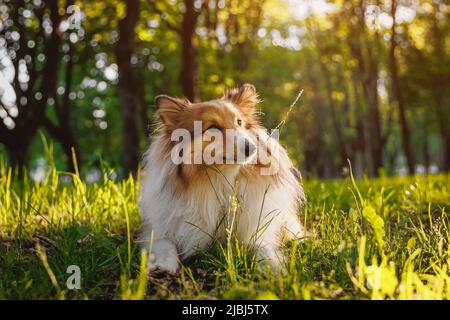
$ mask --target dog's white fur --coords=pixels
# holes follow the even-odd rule
[[[211,184],[196,184],[187,193],[176,193],[173,187],[167,183],[171,167],[170,154],[165,158],[160,157],[161,138],[157,137],[144,156],[146,171],[142,186],[140,206],[144,223],[143,237],[144,247],[148,252],[151,246],[150,267],[174,272],[179,268],[178,257],[186,258],[192,256],[197,249],[205,249],[211,242],[211,234],[223,239],[225,235],[223,227],[217,228],[224,214],[229,214],[234,183],[237,178],[237,197],[241,207],[237,230],[237,238],[244,243],[253,244],[260,254],[267,259],[275,268],[279,269],[283,260],[283,256],[280,251],[283,239],[290,239],[303,236],[303,229],[299,221],[299,206],[305,199],[302,187],[297,178],[292,172],[292,164],[283,148],[264,132],[268,139],[280,149],[280,167],[276,177],[262,175],[244,165],[227,165],[219,172],[215,170],[208,170]]]

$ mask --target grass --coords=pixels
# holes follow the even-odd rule
[[[309,202],[301,214],[301,218],[312,234],[311,238],[289,244],[286,249],[290,258],[285,274],[275,274],[256,263],[251,254],[230,236],[226,244],[214,243],[211,249],[184,263],[181,272],[175,276],[157,272],[147,279],[145,271],[145,255],[141,254],[137,241],[140,222],[137,204],[138,183],[130,179],[119,181],[110,179],[111,171],[105,169],[100,183],[87,184],[77,175],[57,171],[51,166],[44,181],[40,183],[27,179],[19,179],[4,165],[0,165],[0,299],[208,299],[212,298],[225,299],[444,299],[450,298],[450,250],[449,245],[450,175],[420,176],[354,180],[350,179],[329,181],[311,180],[304,183]],[[65,284],[71,275],[66,269],[73,264],[81,269],[81,289],[69,290]]]

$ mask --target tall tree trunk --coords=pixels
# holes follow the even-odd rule
[[[74,50],[72,45],[70,45],[69,54],[70,60],[67,64],[65,77],[65,81],[66,91],[63,100],[62,111],[62,115],[60,125],[62,131],[61,136],[61,142],[63,145],[63,149],[68,159],[68,167],[71,172],[76,172],[75,165],[80,171],[82,161],[78,143],[76,136],[73,131],[73,127],[70,120],[70,111],[71,105],[69,97],[70,93],[72,89],[74,61],[73,50]],[[73,159],[73,155],[72,148],[75,154],[75,159]]]
[[[194,4],[194,0],[185,0],[185,4],[186,10],[183,17],[182,28],[180,32],[182,47],[182,65],[180,75],[180,82],[182,89],[183,95],[191,101],[196,102],[200,100],[197,57],[195,38],[195,30],[199,13],[195,9]]]
[[[444,143],[444,169],[447,174],[450,170],[450,135],[447,133]]]
[[[338,150],[341,160],[341,168],[347,167],[348,152],[347,146],[343,136],[341,125],[336,110],[336,105],[333,99],[333,89],[331,81],[331,76],[330,72],[324,63],[321,61],[319,56],[319,64],[322,71],[323,79],[325,83],[326,92],[327,96],[328,104],[332,118],[333,125],[336,135]],[[319,54],[321,54],[320,49],[319,50]]]
[[[135,27],[139,17],[139,0],[126,0],[126,15],[119,23],[119,39],[116,48],[116,57],[118,66],[119,76],[118,88],[120,101],[122,124],[122,132],[123,152],[122,165],[125,177],[131,174],[135,175],[137,171],[139,162],[139,116],[138,107],[139,103],[136,83],[135,72],[131,63],[131,58],[134,51],[135,41]]]
[[[430,166],[430,156],[429,145],[428,130],[429,132],[428,125],[430,120],[429,117],[429,113],[425,111],[425,118],[422,125],[423,125],[423,134],[422,132],[424,142],[423,143],[423,150],[422,148],[423,154],[423,159],[425,170],[427,174]]]
[[[18,171],[19,176],[22,176],[25,171],[29,166],[29,150],[31,143],[32,135],[24,130],[22,134],[14,135],[14,139],[9,140],[8,142],[4,143],[9,157],[11,167]]]
[[[373,165],[372,167],[371,157],[366,155],[370,153],[369,147],[370,145],[365,143],[366,138],[366,125],[364,115],[364,110],[361,110],[363,104],[360,98],[361,96],[358,76],[357,76],[356,72],[351,72],[351,77],[350,82],[353,95],[354,98],[353,103],[354,106],[353,111],[356,116],[354,125],[356,133],[356,138],[352,146],[352,150],[355,155],[355,160],[360,162],[354,166],[356,171],[354,174],[357,177],[362,177],[365,169],[371,172]]]
[[[440,91],[436,90],[437,92],[434,93],[434,97],[435,103],[434,103],[436,115],[439,127],[439,131],[441,140],[442,147],[443,161],[443,170],[447,173],[450,169],[450,131],[449,126],[447,120],[447,116],[444,108],[443,97]]]
[[[402,92],[400,86],[398,71],[398,66],[395,52],[397,45],[396,36],[397,38],[396,29],[396,21],[397,1],[393,0],[391,2],[391,15],[393,18],[393,22],[391,30],[390,57],[390,66],[392,87],[394,96],[398,107],[399,115],[399,124],[401,129],[402,137],[402,141],[403,151],[405,156],[408,169],[410,174],[414,173],[415,168],[414,159],[411,147],[411,137],[408,123],[406,115],[406,107],[404,101]]]
[[[360,0],[357,6],[358,10],[357,12],[358,23],[353,29],[353,36],[349,43],[350,49],[357,62],[358,68],[362,78],[361,82],[367,107],[365,126],[367,133],[366,142],[370,147],[370,155],[373,166],[369,167],[369,174],[373,176],[378,174],[378,170],[383,166],[383,152],[384,146],[381,131],[381,123],[377,88],[378,74],[379,35],[375,30],[372,40],[370,36],[367,30],[365,16],[366,4],[364,0]]]
[[[372,175],[377,175],[378,171],[383,165],[383,148],[381,136],[381,127],[379,110],[378,106],[377,87],[377,82],[378,76],[372,73],[365,76],[367,77],[363,81],[363,86],[365,94],[368,111],[366,119],[366,127],[368,130],[367,138],[369,139],[365,142],[370,142],[372,160],[373,166],[373,170]]]
[[[303,63],[305,64],[306,76],[312,87],[312,97],[313,105],[315,105],[314,112],[314,118],[316,118],[318,130],[310,133],[309,141],[305,141],[305,163],[310,172],[317,174],[317,176],[321,178],[326,176],[328,172],[326,166],[329,161],[332,157],[326,149],[316,147],[324,145],[324,135],[323,133],[327,131],[326,116],[323,106],[325,104],[322,100],[319,93],[320,92],[319,87],[318,80],[314,72],[313,67],[312,58],[309,52],[305,50],[305,57]],[[302,128],[301,119],[299,119],[299,137],[305,134],[301,132],[300,128]]]
[[[60,33],[57,27],[54,27],[52,32],[49,38],[41,38],[43,43],[43,53],[45,57],[45,65],[41,71],[37,73],[35,62],[30,72],[30,77],[27,91],[22,91],[18,79],[18,72],[15,73],[14,86],[18,102],[23,97],[27,98],[28,103],[24,108],[17,104],[19,108],[19,114],[14,120],[16,128],[10,129],[0,125],[0,142],[5,145],[9,153],[11,165],[19,168],[19,172],[23,172],[23,168],[29,166],[29,148],[34,137],[39,127],[45,118],[45,112],[47,105],[47,100],[55,95],[56,90],[58,70],[58,66],[60,55],[59,49],[60,39]],[[29,54],[34,62],[37,57],[37,47],[26,52],[22,51],[27,47],[25,43],[26,39],[26,34],[21,23],[16,20],[15,25],[19,26],[21,38],[20,51],[14,61],[16,70],[18,70],[18,63],[25,54]],[[57,0],[48,0],[42,10],[49,10],[49,16],[53,26],[59,26],[61,19],[58,10],[60,9]],[[34,92],[34,85],[43,74],[43,78],[40,84],[39,88]],[[39,101],[34,98],[34,94],[37,90],[42,93],[42,97]],[[43,18],[41,11],[36,15],[41,22]],[[40,35],[44,35],[43,30]],[[17,7],[22,8],[19,4]]]
[[[434,105],[440,133],[442,149],[443,159],[442,158],[443,171],[448,172],[450,171],[450,105],[445,103],[445,98],[448,93],[447,79],[448,75],[440,70],[434,73],[430,82],[432,85],[431,91],[434,98]],[[439,20],[433,17],[431,26],[433,50],[433,58],[436,62],[436,65],[441,66],[445,65],[446,50],[445,47],[445,29],[441,29],[439,25]],[[433,2],[434,12],[438,12],[439,3],[437,2]]]
[[[81,155],[78,142],[72,130],[65,128],[71,127],[69,123],[63,120],[59,122],[59,127],[55,126],[49,119],[45,118],[43,122],[43,125],[47,130],[52,137],[59,142],[67,159],[67,165],[69,171],[75,173],[76,171],[76,166],[80,171],[81,167]],[[73,159],[73,151],[75,154],[75,159]]]
[[[359,47],[358,52],[356,56],[361,74],[363,78],[361,82],[367,108],[365,116],[363,121],[364,125],[364,137],[367,150],[371,154],[366,157],[366,162],[369,164],[368,169],[371,176],[377,175],[377,170],[383,166],[383,146],[381,134],[381,129],[380,116],[378,104],[377,87],[377,78],[378,80],[377,70],[366,70],[363,58]]]
[[[69,97],[72,90],[73,76],[74,60],[73,62],[74,57],[73,53],[74,49],[72,44],[69,44],[69,53],[68,51],[69,60],[66,64],[65,73],[65,92],[61,102],[55,99],[55,106],[54,106],[58,120],[58,126],[54,125],[48,118],[43,119],[43,124],[52,137],[59,142],[67,159],[67,166],[69,171],[75,173],[77,168],[80,171],[82,162],[81,154],[76,136],[73,130],[73,127],[70,120],[71,104]],[[73,1],[68,1],[67,4],[71,5]],[[73,151],[75,154],[75,159],[72,157],[74,156]]]
[[[62,145],[65,154],[68,160],[68,168],[71,172],[76,173],[76,169],[81,170],[81,155],[78,143],[75,137],[71,131],[65,131],[59,139]],[[75,159],[72,158],[75,156]]]

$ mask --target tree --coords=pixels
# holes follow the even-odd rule
[[[403,149],[409,173],[414,173],[415,168],[414,157],[411,148],[411,136],[406,115],[406,107],[401,89],[399,75],[397,57],[396,59],[397,38],[397,34],[396,30],[397,26],[396,20],[397,8],[398,5],[396,0],[391,0],[391,16],[393,20],[391,29],[390,48],[389,54],[390,60],[390,66],[391,80],[393,95],[395,98],[399,113],[399,123],[401,130]]]
[[[168,5],[163,10],[158,6],[156,1],[150,1],[149,2],[154,10],[163,17],[169,15],[172,19],[165,19],[165,23],[167,27],[178,34],[181,44],[181,67],[179,75],[179,80],[183,95],[191,101],[195,102],[200,100],[200,87],[198,74],[197,43],[195,32],[199,16],[207,1],[200,1],[200,6],[196,7],[196,1],[192,0],[183,0],[184,12],[177,12]],[[180,26],[173,21],[177,21],[181,20]]]
[[[71,120],[71,103],[69,97],[72,91],[74,60],[73,50],[73,45],[69,43],[69,50],[67,54],[68,60],[66,63],[65,74],[65,90],[62,98],[59,102],[55,94],[54,110],[55,108],[58,123],[56,125],[47,115],[43,120],[43,125],[53,137],[55,139],[59,142],[66,156],[69,169],[72,172],[76,172],[76,169],[81,169],[82,158],[77,139],[73,131]]]
[[[376,175],[379,168],[383,167],[383,151],[384,141],[381,131],[381,120],[379,108],[379,103],[377,87],[378,79],[380,50],[379,49],[379,34],[375,30],[371,38],[367,29],[365,16],[367,5],[364,0],[360,0],[356,5],[349,6],[351,9],[348,16],[349,26],[349,32],[348,41],[351,53],[356,61],[360,75],[367,110],[364,125],[366,129],[365,142],[370,148],[370,162],[368,162],[368,167],[370,175]],[[352,21],[351,16],[354,12],[356,19]]]
[[[60,54],[59,47],[61,36],[58,28],[62,17],[59,13],[59,1],[51,0],[43,2],[34,8],[27,4],[28,8],[33,9],[37,23],[37,29],[33,24],[25,25],[27,19],[24,15],[25,2],[21,0],[8,6],[8,13],[12,22],[9,27],[2,30],[1,35],[5,42],[16,71],[13,83],[13,87],[17,98],[17,114],[14,118],[13,123],[9,128],[5,125],[0,125],[0,141],[6,148],[9,154],[12,165],[22,169],[29,165],[29,148],[33,138],[45,118],[45,113],[47,106],[54,96],[56,91],[56,84]],[[19,39],[5,36],[9,32],[14,32],[17,27]],[[43,63],[37,57],[44,57]],[[49,13],[48,17],[45,12]]]
[[[448,40],[449,28],[448,18],[449,14],[448,10],[442,10],[440,5],[437,1],[433,3],[433,9],[429,16],[431,24],[429,34],[432,45],[432,55],[430,80],[427,84],[431,85],[430,89],[433,95],[434,105],[440,133],[443,152],[443,164],[444,170],[448,172],[450,169],[450,126],[448,125],[450,120],[450,105],[448,99],[448,90],[450,82],[450,78],[449,74],[450,68],[450,61],[446,52],[445,44]],[[439,13],[444,17],[441,19],[437,19]]]
[[[139,165],[139,119],[140,113],[138,112],[140,102],[138,97],[139,95],[135,73],[133,69],[131,61],[135,46],[135,29],[139,16],[139,0],[128,0],[126,3],[126,14],[124,18],[120,20],[118,25],[119,37],[115,51],[118,67],[119,74],[118,91],[120,100],[120,104],[122,125],[123,156],[122,166],[125,175],[136,173]]]
[[[72,106],[69,98],[71,94],[75,94],[72,91],[73,87],[75,59],[74,50],[74,44],[70,41],[66,41],[66,45],[68,49],[61,65],[65,64],[64,83],[64,92],[61,99],[58,99],[56,92],[53,92],[54,100],[54,108],[57,120],[57,125],[46,115],[43,120],[43,125],[48,131],[52,137],[58,141],[62,148],[66,156],[67,160],[68,168],[71,172],[75,172],[81,169],[82,160],[78,142],[74,132],[71,120],[71,112]],[[66,12],[69,11],[69,13],[76,14],[76,10],[73,6],[73,0],[68,0],[66,4]],[[68,22],[67,30],[71,28],[71,23]],[[75,21],[76,24],[81,24],[81,21]],[[75,18],[76,17],[71,17],[65,21]]]

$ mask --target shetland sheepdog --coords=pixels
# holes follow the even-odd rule
[[[274,136],[267,131],[258,120],[257,106],[260,101],[256,88],[248,83],[238,88],[229,89],[220,99],[192,104],[189,100],[160,95],[155,98],[158,120],[155,138],[143,157],[143,175],[140,199],[140,207],[143,220],[142,239],[143,245],[149,254],[149,271],[157,268],[174,273],[178,270],[180,259],[188,258],[200,250],[207,249],[214,239],[225,241],[233,233],[238,241],[251,247],[261,259],[276,269],[280,269],[285,261],[282,249],[283,241],[301,237],[305,232],[299,220],[299,212],[306,198],[301,184],[299,171],[295,169],[286,151]]]

